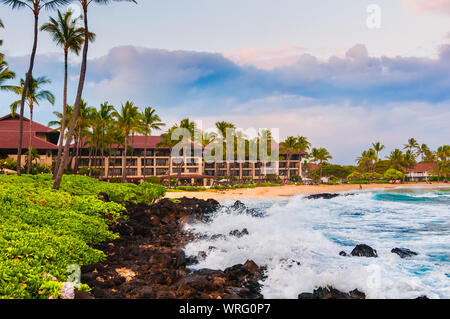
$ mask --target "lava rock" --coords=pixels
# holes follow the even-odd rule
[[[418,255],[419,254],[406,248],[395,248],[391,250],[391,253],[394,253],[398,255],[402,258],[406,258],[411,257]]]
[[[321,287],[313,291],[313,293],[302,293],[298,295],[298,299],[365,299],[366,295],[362,292],[356,289],[347,293],[342,292],[330,286],[325,288]]]
[[[377,252],[377,251],[369,246],[364,244],[359,244],[361,245],[357,245],[353,250],[352,249],[351,256],[366,257],[378,257]]]
[[[340,194],[334,193],[323,193],[319,194],[315,194],[307,196],[306,199],[331,199],[340,196]]]
[[[234,236],[240,238],[246,235],[249,235],[249,233],[247,229],[245,228],[241,231],[237,230],[237,229],[230,232],[229,234],[230,236]]]

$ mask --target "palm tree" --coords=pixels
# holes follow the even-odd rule
[[[5,85],[1,84],[7,80],[14,79],[15,77],[15,73],[11,71],[10,70],[6,61],[4,61],[3,56],[0,52],[0,90],[9,90],[9,91],[13,90],[13,86]]]
[[[73,168],[74,173],[77,173],[79,165],[80,150],[85,146],[86,142],[85,138],[88,134],[88,129],[93,115],[95,111],[95,107],[89,107],[86,103],[82,98],[78,115],[75,119],[76,126],[75,135],[74,134],[76,143],[75,148],[75,157],[74,170]],[[70,120],[73,120],[73,112]],[[64,163],[61,161],[60,165]]]
[[[368,150],[363,152],[361,156],[357,158],[357,162],[359,166],[360,166],[365,170],[367,170],[370,174],[371,172],[372,179],[373,179],[375,171],[375,166],[378,159],[377,154],[375,150],[371,148],[371,149]]]
[[[202,139],[201,141],[202,145],[202,149],[203,159],[202,164],[203,166],[202,171],[205,172],[206,166],[206,165],[207,160],[209,164],[210,158],[206,158],[205,153],[206,149],[210,147],[215,141],[217,137],[217,134],[214,132],[203,132],[202,135]]]
[[[63,100],[63,107],[62,124],[60,134],[60,139],[57,158],[53,177],[55,178],[60,163],[64,140],[64,136],[66,128],[66,120],[67,91],[68,69],[68,55],[70,51],[78,56],[84,42],[84,28],[78,26],[80,18],[73,18],[71,9],[62,14],[58,9],[57,14],[57,18],[50,17],[50,21],[41,27],[41,31],[45,31],[49,33],[56,45],[62,47],[64,52],[64,77]],[[92,42],[95,38],[95,34],[89,32],[89,40]]]
[[[7,80],[14,79],[15,77],[15,73],[9,70],[8,65],[8,63],[4,60],[4,56],[0,51],[0,90],[12,90],[13,87],[6,85],[2,85],[3,82]],[[0,19],[0,28],[4,27]],[[0,40],[0,47],[2,44],[2,40]]]
[[[145,180],[146,174],[146,168],[147,164],[146,160],[147,150],[148,138],[151,134],[153,130],[160,130],[162,126],[166,126],[164,125],[166,124],[161,122],[161,118],[156,114],[156,110],[151,107],[146,107],[143,112],[142,115],[142,120],[143,130],[145,137],[144,158],[144,162],[143,175]]]
[[[169,128],[167,132],[161,135],[161,140],[156,146],[157,150],[158,149],[162,147],[166,147],[169,149],[170,155],[169,160],[168,181],[168,186],[170,187],[171,186],[171,182],[172,162],[172,150],[175,146],[175,145],[179,143],[179,140],[173,140],[172,138],[172,134],[173,132],[176,128],[176,126],[172,126],[174,127]]]
[[[216,142],[221,143],[222,143],[223,151],[223,155],[226,159],[226,146],[227,130],[233,130],[236,128],[234,124],[230,122],[222,121],[220,121],[215,123],[216,128],[218,132],[220,139],[216,139]],[[214,174],[215,184],[217,181],[217,161],[220,160],[222,161],[224,159],[218,159],[219,154],[215,154],[214,165]]]
[[[386,158],[389,160],[390,164],[391,167],[401,171],[403,171],[404,167],[404,162],[405,158],[403,152],[399,149],[394,149]]]
[[[33,117],[34,105],[39,105],[39,101],[45,100],[54,106],[55,99],[54,95],[50,91],[46,90],[42,90],[42,86],[46,84],[50,84],[51,82],[48,78],[44,77],[40,77],[36,78],[31,77],[27,89],[24,89],[26,80],[21,79],[20,86],[15,87],[14,92],[22,97],[24,91],[26,91],[26,101],[29,107],[30,112],[29,131],[29,141],[28,152],[31,153],[32,143],[32,129]],[[11,111],[14,116],[18,108],[21,104],[21,100],[17,100],[11,104]],[[29,155],[28,159],[27,174],[30,174],[31,170],[31,158]]]
[[[423,162],[428,153],[431,152],[431,151],[427,145],[426,144],[422,144],[418,149],[417,151],[417,155],[420,156],[421,156],[422,162]]]
[[[293,136],[288,136],[284,141],[280,143],[280,151],[281,153],[286,154],[287,168],[287,178],[290,179],[290,166],[291,154],[297,152],[297,151],[299,147],[298,140],[297,138]]]
[[[317,162],[319,162],[320,170],[320,182],[322,179],[322,174],[323,164],[327,162],[328,160],[332,159],[332,157],[326,148],[313,148],[311,151],[312,161],[316,163]]]
[[[122,183],[126,182],[127,175],[126,166],[126,162],[128,146],[128,140],[131,134],[141,130],[141,125],[140,123],[141,119],[141,115],[137,106],[136,107],[132,101],[128,101],[122,105],[120,110],[112,113],[116,120],[117,129],[122,131],[124,136],[124,151],[122,155]]]
[[[301,152],[306,153],[308,152],[311,146],[311,144],[307,138],[307,137],[302,136],[298,136],[297,139],[298,140],[297,145],[297,151]],[[301,160],[302,158],[299,154],[299,176],[302,176],[302,164]]]
[[[412,151],[414,149],[418,149],[420,148],[419,143],[413,138],[411,138],[409,139],[407,144],[404,144],[404,145],[403,149],[407,149]]]
[[[83,11],[84,31],[84,44],[82,54],[82,59],[79,80],[76,97],[74,105],[74,114],[78,114],[84,86],[86,74],[87,66],[87,56],[88,52],[89,42],[90,35],[88,25],[88,8],[91,3],[102,4],[109,4],[113,1],[109,0],[78,0],[80,3]],[[67,137],[66,143],[63,152],[63,156],[62,163],[66,163],[68,156],[69,146],[73,136],[76,124],[74,119],[72,119]],[[59,166],[58,172],[56,175],[55,181],[52,189],[59,189],[63,173],[64,164]],[[138,3],[134,0],[115,0],[118,1],[125,1],[129,2]],[[8,0],[1,0],[4,1]]]
[[[404,166],[407,168],[413,168],[416,164],[416,157],[415,153],[411,150],[407,150],[404,155]]]
[[[114,106],[109,104],[107,101],[100,105],[100,109],[97,114],[99,125],[101,138],[100,145],[100,149],[102,158],[104,159],[105,145],[105,141],[106,129],[108,125],[112,120],[113,118]]]
[[[373,149],[375,152],[376,161],[377,163],[379,159],[379,155],[381,151],[385,148],[385,145],[383,145],[379,142],[374,142],[376,143],[372,143]]]
[[[39,22],[39,15],[42,9],[53,10],[61,6],[69,4],[72,0],[0,0],[4,4],[11,7],[13,10],[18,9],[27,8],[31,10],[34,16],[34,37],[32,51],[30,56],[29,67],[25,77],[24,86],[25,89],[23,90],[20,104],[20,124],[19,133],[18,150],[17,171],[18,175],[21,175],[21,160],[22,150],[23,128],[23,116],[26,97],[33,71],[38,39],[38,34],[39,30],[38,26]]]
[[[178,128],[185,129],[189,131],[189,137],[184,136],[177,140],[178,143],[182,142],[183,152],[183,158],[178,162],[177,167],[178,165],[177,172],[177,179],[176,184],[178,187],[180,179],[181,178],[182,168],[184,164],[185,163],[184,158],[186,158],[187,150],[187,145],[188,143],[192,145],[192,141],[194,140],[195,132],[197,130],[196,125],[196,123],[189,120],[191,119],[187,118],[184,118],[186,119],[181,120],[179,125],[175,125],[173,129]]]
[[[448,161],[450,157],[450,145],[444,145],[440,147],[439,147],[436,153],[436,154],[438,158],[439,159],[438,164],[439,175],[442,176],[442,174],[445,178],[446,183],[449,170],[449,165]]]

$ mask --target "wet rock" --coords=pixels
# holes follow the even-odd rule
[[[245,204],[238,200],[229,208],[231,208],[237,211],[242,211],[246,209],[246,208]]]
[[[236,212],[242,214],[246,214],[250,215],[254,217],[263,217],[264,215],[264,213],[257,209],[251,208],[247,208],[244,203],[240,202],[242,201],[237,200],[233,205],[228,208],[234,212]]]
[[[347,293],[342,292],[330,286],[325,288],[321,287],[313,291],[313,293],[302,293],[298,295],[298,299],[365,299],[366,297],[364,293],[356,289]]]
[[[139,298],[147,299],[160,298],[166,299],[175,298],[217,298],[228,299],[261,298],[259,281],[262,280],[264,271],[251,261],[247,261],[244,265],[236,265],[224,271],[218,270],[203,269],[193,272],[187,266],[195,264],[216,248],[212,246],[197,256],[185,256],[183,249],[186,243],[199,237],[183,230],[183,225],[188,221],[207,222],[211,213],[221,207],[217,201],[182,198],[177,204],[165,198],[152,205],[142,203],[127,205],[126,219],[121,219],[109,228],[120,235],[114,242],[98,244],[95,248],[103,251],[107,257],[106,262],[83,266],[81,280],[92,288],[92,295],[96,298],[108,299]],[[222,239],[228,236],[220,234],[204,237],[208,239]],[[246,235],[247,230],[238,231],[235,235]]]
[[[247,229],[245,227],[242,231],[236,230],[238,229],[231,231],[230,231],[229,235],[232,236],[240,238],[246,235],[249,235],[249,233]]]
[[[345,256],[344,257],[348,256],[346,252],[344,251],[343,251],[339,252],[340,257],[341,256]]]
[[[394,253],[398,255],[402,258],[406,258],[411,257],[418,255],[419,254],[406,248],[395,248],[391,250],[391,253]]]
[[[194,256],[188,256],[187,258],[186,256],[185,262],[187,266],[194,265],[199,263],[198,257]]]
[[[367,245],[363,244],[359,244],[352,250],[351,255],[351,256],[366,257],[378,257],[377,252],[376,250]]]
[[[332,193],[323,193],[319,194],[313,194],[306,197],[306,199],[331,199],[340,196],[340,194]]]

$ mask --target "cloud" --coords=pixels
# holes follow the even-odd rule
[[[427,12],[434,12],[441,13],[450,14],[450,0],[403,0],[404,3],[409,6],[413,8],[414,12],[419,14]]]
[[[263,69],[247,65],[240,65],[221,54],[187,51],[172,51],[125,46],[113,48],[104,56],[89,60],[84,98],[92,105],[98,105],[106,100],[117,106],[128,100],[133,100],[138,106],[154,106],[168,124],[187,116],[212,122],[223,119],[232,121],[243,127],[279,127],[281,136],[302,134],[310,137],[315,145],[329,147],[338,162],[351,162],[360,151],[376,140],[397,145],[412,137],[433,145],[448,143],[450,114],[450,45],[440,46],[437,58],[399,57],[371,57],[365,46],[359,44],[352,47],[341,57],[333,56],[326,60],[320,60],[311,54],[300,54],[292,65]],[[45,75],[54,80],[51,89],[57,96],[57,106],[61,103],[63,68],[60,55],[49,54],[37,56],[35,76]],[[73,101],[76,88],[79,65],[75,63],[70,66],[69,101]],[[7,57],[7,61],[18,74],[24,74],[27,63],[27,57]],[[36,118],[43,123],[53,119],[50,106],[43,104],[36,113]],[[7,106],[12,99],[8,94],[0,93],[0,104]],[[8,108],[2,108],[2,113],[6,113]]]
[[[225,54],[225,57],[231,60],[241,66],[245,66],[249,65],[268,70],[281,66],[292,65],[298,60],[300,54],[304,52],[306,49],[298,46],[283,46],[285,47],[276,48],[270,47],[262,49],[254,48],[249,48],[236,52]]]

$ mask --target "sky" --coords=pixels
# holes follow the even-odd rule
[[[449,143],[450,129],[450,0],[240,0],[180,0],[152,1],[138,0],[138,5],[117,2],[110,6],[92,6],[89,12],[90,30],[97,34],[97,40],[90,46],[87,81],[83,97],[94,107],[107,100],[118,107],[128,99],[142,107],[149,106],[155,107],[166,123],[171,124],[186,117],[202,121],[205,129],[220,120],[231,121],[244,130],[251,128],[279,128],[280,137],[306,135],[315,147],[325,147],[332,153],[334,163],[352,164],[357,156],[373,142],[380,141],[386,145],[385,155],[394,148],[403,145],[411,136],[433,148]],[[2,4],[0,16],[6,27],[0,33],[4,43],[1,49],[12,69],[21,77],[25,74],[32,42],[33,19],[30,10],[13,11]],[[36,113],[36,120],[45,124],[54,118],[52,112],[61,109],[62,97],[63,62],[61,49],[55,46],[48,35],[41,31],[34,76],[48,76],[53,82],[48,87],[56,96],[55,107],[42,102]],[[74,99],[79,69],[80,57],[70,56],[69,102]],[[0,91],[0,115],[8,114],[9,104],[18,97]],[[41,23],[45,23],[54,12],[42,12]],[[367,20],[379,22],[374,29]],[[378,11],[371,11],[374,3]]]

